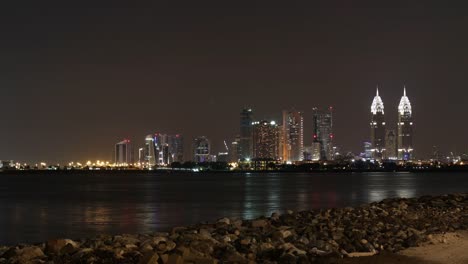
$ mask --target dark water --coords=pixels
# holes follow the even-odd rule
[[[252,218],[262,215],[270,215],[273,211],[300,210],[361,205],[369,202],[381,200],[388,197],[411,197],[430,194],[439,194],[468,191],[468,173],[366,173],[330,174],[262,174],[152,174],[124,173],[108,174],[91,173],[57,174],[0,174],[0,244],[13,244],[21,242],[37,242],[57,237],[81,238],[103,233],[115,234],[120,233],[143,233],[159,230],[168,230],[173,226],[197,223],[203,221],[212,221],[224,216],[233,217]]]

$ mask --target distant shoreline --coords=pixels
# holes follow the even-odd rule
[[[263,174],[276,173],[280,174],[297,173],[308,173],[312,174],[327,173],[336,173],[340,174],[345,173],[359,173],[382,172],[406,172],[413,173],[436,172],[446,173],[449,172],[468,172],[468,167],[462,167],[452,168],[447,168],[412,169],[384,170],[386,169],[377,170],[373,169],[369,170],[358,170],[354,169],[336,170],[228,170],[209,170],[195,171],[189,170],[167,169],[155,169],[151,170],[145,169],[95,169],[91,170],[85,169],[73,169],[69,170],[61,169],[56,170],[38,169],[15,170],[15,169],[0,170],[0,174],[10,174],[33,173],[41,174],[62,173],[104,173],[134,173],[157,174],[202,174],[206,173],[227,174],[245,174],[249,173],[256,174]]]

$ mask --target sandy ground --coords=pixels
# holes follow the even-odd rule
[[[370,257],[346,258],[339,261],[336,263],[363,264],[379,263],[388,264],[396,263],[419,264],[425,263],[430,264],[468,264],[468,230],[455,233],[449,233],[438,235],[434,235],[431,239],[431,241],[421,246],[407,249],[396,254],[388,253],[384,253]]]

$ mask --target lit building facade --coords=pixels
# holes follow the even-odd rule
[[[279,160],[279,129],[277,124],[273,121],[270,122],[266,121],[261,121],[259,122],[253,122],[253,137],[252,135],[253,143],[253,158],[256,160]]]
[[[232,162],[238,162],[239,160],[239,147],[240,137],[238,136],[237,135],[235,139],[231,144],[231,146],[228,152],[229,152],[229,161]]]
[[[240,130],[239,153],[239,159],[242,160],[248,160],[252,158],[253,150],[252,151],[253,146],[252,141],[252,131],[253,113],[252,109],[243,109],[241,113],[240,114]]]
[[[145,139],[145,146],[144,150],[145,156],[145,160],[150,166],[159,165],[167,165],[173,162],[184,162],[184,145],[183,136],[179,134],[173,135],[164,134],[160,133],[157,133],[153,135],[148,135]]]
[[[398,159],[403,160],[411,160],[413,157],[413,126],[412,109],[410,101],[406,94],[406,88],[404,87],[403,95],[401,98],[398,108],[398,123],[397,142]]]
[[[384,158],[384,154],[386,146],[385,140],[386,132],[384,110],[384,105],[382,100],[379,94],[378,88],[377,87],[376,95],[373,100],[371,107],[371,113],[372,115],[370,124],[371,130],[372,157],[373,159],[380,160]]]
[[[396,130],[389,129],[386,131],[385,144],[386,144],[385,149],[384,158],[386,159],[393,160],[397,159],[397,153],[396,148],[397,142],[397,137],[395,131]]]
[[[212,161],[211,154],[211,146],[210,142],[205,136],[201,136],[194,139],[193,144],[193,161],[199,163]]]
[[[283,113],[283,123],[281,127],[280,141],[281,153],[282,153],[281,157],[283,162],[300,161],[304,160],[304,154],[303,121],[303,113],[298,111],[288,111],[284,110]]]
[[[117,165],[126,166],[132,164],[133,164],[134,160],[133,159],[133,147],[130,141],[131,140],[126,139],[117,143],[115,146],[115,164]]]
[[[150,166],[155,166],[156,164],[157,157],[156,156],[156,148],[154,142],[154,135],[150,134],[151,135],[147,135],[145,139],[145,162]]]
[[[317,108],[313,108],[313,124],[314,130],[312,148],[313,148],[312,159],[315,160],[333,160],[333,142],[334,138],[333,129],[333,108],[329,107],[326,111],[320,110]]]

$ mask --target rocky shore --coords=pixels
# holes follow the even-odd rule
[[[355,208],[344,208],[296,212],[274,213],[269,217],[248,220],[224,218],[212,223],[203,223],[191,226],[173,228],[170,232],[134,235],[101,236],[81,240],[57,239],[35,245],[19,245],[12,247],[0,247],[0,263],[139,263],[143,264],[174,263],[337,263],[341,258],[369,256],[382,253],[397,252],[406,248],[417,246],[431,239],[432,235],[468,229],[468,194],[453,194],[433,197],[429,196],[408,199],[402,198],[389,199]]]

